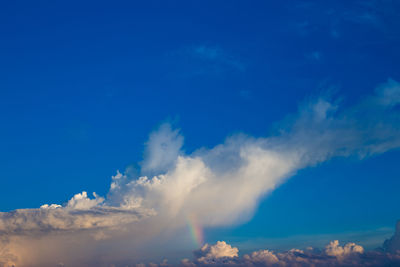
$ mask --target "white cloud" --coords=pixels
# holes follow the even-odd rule
[[[55,261],[77,266],[77,261],[98,263],[99,259],[106,264],[119,257],[131,259],[136,257],[133,250],[140,254],[153,253],[139,250],[151,242],[159,243],[160,233],[173,233],[183,227],[188,216],[196,217],[199,225],[209,227],[236,224],[250,219],[261,198],[273,190],[299,170],[339,156],[357,155],[361,158],[400,147],[400,113],[396,106],[400,101],[400,88],[397,82],[390,80],[378,88],[375,95],[366,98],[357,105],[344,109],[328,99],[319,98],[301,106],[297,115],[289,117],[274,136],[260,138],[238,135],[227,138],[225,142],[210,149],[202,148],[189,155],[183,151],[183,138],[179,131],[164,123],[158,131],[151,134],[146,146],[140,176],[135,176],[131,172],[117,173],[112,179],[110,190],[106,198],[95,195],[91,200],[85,191],[74,196],[64,206],[44,204],[40,209],[24,209],[0,213],[0,232],[9,242],[3,242],[2,249],[13,256],[21,266],[39,261],[38,266],[53,266]],[[235,249],[222,242],[214,246],[205,246],[205,259],[221,259],[215,255],[223,255],[223,261],[235,261]],[[344,247],[332,242],[326,255],[336,256],[361,251],[354,243]],[[38,253],[31,253],[35,244],[50,244],[53,252],[46,262]],[[272,263],[276,257],[281,260],[278,253],[274,258],[272,252],[260,251],[247,258]],[[301,259],[299,250],[283,256]],[[66,246],[75,247],[74,254],[65,252]]]
[[[278,257],[272,252],[268,250],[262,250],[258,251],[255,251],[250,254],[252,255],[244,255],[244,257],[243,257],[246,261],[263,264],[268,265],[272,265],[278,263],[279,261]]]
[[[56,204],[47,205],[49,204],[43,204],[43,205],[39,207],[42,209],[53,209],[60,208],[63,206]]]
[[[107,227],[113,227],[130,223],[137,221],[141,218],[152,215],[151,211],[139,210],[131,210],[114,207],[93,207],[90,209],[84,210],[64,208],[49,209],[45,208],[37,209],[21,209],[5,213],[0,213],[0,234],[33,235],[39,235],[49,233],[56,231],[75,231],[89,229],[99,229]]]
[[[392,263],[397,261],[388,258],[381,254],[377,255],[373,254],[363,259],[364,248],[353,243],[348,243],[343,247],[339,246],[338,241],[336,240],[327,245],[325,251],[310,249],[305,251],[297,249],[292,249],[288,251],[280,252],[275,252],[268,250],[260,250],[238,257],[238,248],[233,248],[224,241],[220,241],[213,245],[206,244],[200,251],[195,251],[194,254],[195,257],[193,261],[186,259],[182,261],[182,265],[187,266],[272,266],[360,266],[364,266],[368,261],[368,257],[373,257],[373,259],[377,259],[381,262],[381,256],[385,257],[388,262]],[[218,252],[211,253],[213,248]]]
[[[224,241],[219,241],[214,245],[205,244],[200,250],[199,250],[194,254],[196,254],[198,258],[196,259],[200,262],[204,262],[205,263],[216,260],[216,259],[225,258],[231,258],[238,257],[238,249],[228,244]]]
[[[364,251],[363,247],[359,246],[354,243],[348,243],[343,247],[339,245],[339,240],[335,240],[331,242],[326,246],[325,253],[330,256],[334,256],[340,259],[347,256],[351,255],[355,253],[360,253],[361,255]]]
[[[87,210],[95,207],[101,204],[104,200],[104,198],[100,197],[95,193],[93,193],[94,199],[91,199],[87,197],[87,192],[83,191],[82,193],[79,193],[73,196],[68,202],[66,207],[72,209],[78,209]],[[53,204],[49,207],[53,206],[53,208],[55,204]]]
[[[290,266],[301,267],[312,266],[316,267],[329,266],[396,266],[400,264],[400,254],[389,254],[377,251],[372,251],[364,252],[363,247],[353,243],[349,243],[344,246],[340,246],[337,240],[331,242],[327,245],[325,250],[314,249],[310,248],[304,251],[299,249],[292,249],[288,251],[278,252],[267,250],[259,250],[239,257],[237,247],[232,256],[213,257],[211,254],[209,257],[199,257],[199,251],[194,251],[194,260],[185,259],[181,261],[181,265],[189,267],[204,266],[256,266],[275,267],[282,266]],[[216,245],[210,245],[206,244],[205,247],[210,248],[216,247],[231,248],[231,246],[220,240]]]
[[[152,175],[166,172],[173,166],[177,158],[181,153],[181,149],[183,145],[183,136],[179,134],[179,130],[173,130],[170,124],[165,123],[161,125],[158,131],[154,132],[150,135],[149,140],[146,144],[146,147],[144,155],[144,160],[141,167],[142,174],[147,175]]]

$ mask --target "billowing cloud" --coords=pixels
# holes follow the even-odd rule
[[[241,134],[229,137],[221,144],[209,149],[201,148],[188,155],[183,149],[183,138],[179,131],[166,124],[162,125],[159,130],[151,134],[147,143],[139,176],[128,171],[120,172],[113,176],[109,192],[105,198],[97,195],[90,199],[85,191],[75,195],[65,205],[47,204],[38,209],[24,209],[0,213],[0,233],[3,240],[0,251],[18,266],[53,266],[59,263],[76,266],[106,266],[117,261],[121,263],[135,261],[139,255],[156,253],[143,248],[159,242],[168,233],[172,236],[180,230],[188,218],[196,217],[198,225],[207,227],[231,225],[243,222],[251,218],[261,198],[273,190],[301,169],[316,165],[333,157],[356,155],[362,158],[381,153],[400,146],[400,113],[397,107],[400,101],[400,84],[390,79],[386,84],[380,85],[372,96],[366,97],[352,107],[342,108],[335,102],[322,97],[301,105],[298,114],[287,117],[273,136],[256,138]],[[341,248],[336,242],[330,244],[328,256],[337,259],[359,254],[363,249],[352,243]],[[205,263],[212,255],[224,255],[224,259],[235,260],[235,249],[222,242],[215,247],[204,247],[203,259]],[[266,250],[247,257],[272,262],[283,258]],[[296,257],[300,252],[292,251],[284,257]]]
[[[104,239],[112,243],[115,237],[121,238],[120,235],[130,231],[131,226],[140,220],[154,215],[154,211],[139,207],[133,208],[110,206],[104,203],[104,199],[94,194],[94,198],[90,199],[85,191],[71,198],[65,206],[54,204],[46,204],[37,209],[21,209],[9,212],[0,213],[0,235],[2,239],[0,245],[0,266],[54,266],[60,262],[66,262],[75,266],[84,266],[87,257],[95,258],[97,253],[95,243],[98,247]]]
[[[202,248],[195,252],[195,254],[197,257],[197,261],[205,263],[212,262],[216,259],[225,258],[233,258],[238,257],[238,249],[235,247],[230,247],[232,246],[223,241],[219,241],[214,245],[205,244]]]
[[[98,229],[116,226],[126,224],[137,221],[141,218],[152,214],[151,210],[131,209],[125,209],[122,207],[112,207],[104,205],[98,205],[98,199],[90,199],[86,197],[86,192],[74,196],[65,207],[58,205],[44,205],[39,209],[22,209],[0,214],[0,233],[3,234],[29,235],[45,233],[51,231],[75,231],[89,229]]]
[[[359,246],[354,243],[348,243],[343,247],[340,246],[338,240],[334,240],[336,241],[330,242],[327,246],[325,251],[327,255],[336,257],[337,258],[343,258],[347,257],[356,253],[358,253],[362,254],[364,251],[363,247]]]
[[[383,249],[378,249],[370,251],[365,251],[363,247],[354,243],[348,243],[344,245],[340,245],[338,240],[333,240],[322,249],[317,249],[309,247],[305,249],[293,249],[281,252],[277,252],[267,249],[254,251],[248,254],[239,255],[239,249],[228,244],[224,241],[219,241],[212,245],[206,244],[200,249],[193,252],[193,259],[184,259],[177,265],[187,267],[212,266],[219,266],[254,267],[258,266],[273,267],[291,266],[300,267],[313,266],[317,267],[328,266],[398,266],[400,263],[400,250],[394,251],[389,252],[385,247],[389,241],[385,241]],[[168,265],[166,261],[159,265],[154,264],[146,266],[176,266],[176,265]],[[397,239],[400,231],[396,228],[396,232],[390,240]],[[396,243],[396,248],[400,249],[400,245]],[[400,220],[397,225],[400,226]],[[147,265],[143,264],[143,267]]]
[[[210,253],[205,256],[199,255],[197,251],[194,252],[195,257],[193,260],[185,259],[181,261],[181,265],[186,267],[205,266],[266,266],[294,266],[298,267],[305,266],[388,266],[397,266],[400,262],[400,254],[393,254],[377,251],[371,251],[365,252],[362,246],[352,243],[348,243],[341,247],[338,241],[334,240],[327,245],[323,250],[308,248],[306,250],[294,249],[282,252],[276,252],[268,250],[260,250],[238,257],[238,249],[235,247],[235,254],[214,254]],[[214,250],[219,250],[222,243],[224,247],[232,248],[231,246],[222,241],[218,241],[215,245],[205,245],[209,251]]]

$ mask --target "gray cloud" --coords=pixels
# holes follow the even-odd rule
[[[398,221],[396,225],[396,227],[395,234],[389,239],[384,242],[383,246],[383,250],[387,252],[394,253],[399,253],[400,255],[400,221]]]

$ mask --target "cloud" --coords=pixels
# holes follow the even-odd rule
[[[153,210],[149,210],[139,207],[132,208],[122,206],[118,207],[105,204],[103,198],[99,197],[94,193],[94,199],[87,198],[87,192],[82,192],[71,198],[64,206],[55,204],[46,204],[37,209],[21,209],[9,212],[0,212],[0,236],[2,240],[0,244],[0,266],[54,266],[59,262],[65,262],[74,266],[85,266],[86,256],[95,260],[98,247],[92,245],[96,243],[100,246],[101,240],[107,240],[112,244],[114,238],[120,239],[122,234],[131,232],[131,226],[141,220],[155,214]]]
[[[181,151],[183,144],[184,137],[179,134],[179,130],[172,129],[170,124],[163,124],[157,131],[150,134],[149,140],[146,144],[146,147],[144,155],[144,160],[142,163],[141,168],[142,174],[147,175],[154,173],[163,173],[169,170],[175,163],[179,155],[183,153]]]
[[[206,244],[200,250],[194,251],[194,260],[183,259],[180,265],[189,267],[202,266],[300,266],[379,266],[395,266],[400,265],[400,221],[397,221],[396,230],[392,238],[385,241],[383,245],[383,249],[379,249],[370,251],[365,251],[363,247],[354,243],[348,243],[343,246],[340,245],[338,240],[331,241],[324,249],[316,249],[309,247],[305,250],[297,249],[293,249],[281,252],[275,252],[267,249],[259,250],[238,257],[239,250],[235,247],[233,249],[230,245],[223,241],[219,241],[213,245]]]
[[[398,221],[396,225],[396,227],[395,234],[389,239],[384,242],[383,246],[383,250],[392,253],[399,253],[400,255],[400,221]]]
[[[100,204],[105,200],[99,197],[95,194],[95,199],[88,198],[85,191],[76,195],[68,201],[67,205],[63,207],[55,204],[47,205],[42,205],[40,209],[21,209],[9,212],[4,212],[0,213],[0,234],[33,235],[39,235],[54,231],[75,231],[89,229],[98,229],[119,226],[137,221],[141,218],[152,214],[151,210],[137,209],[126,209],[123,207],[113,207]]]
[[[348,243],[343,247],[339,246],[339,244],[338,240],[336,240],[331,242],[326,246],[326,250],[325,251],[327,255],[336,257],[337,258],[341,259],[353,254],[358,253],[362,254],[364,251],[363,247],[359,246],[354,243]]]
[[[322,53],[318,51],[313,51],[313,52],[306,54],[306,57],[311,60],[316,61],[320,61],[322,57]]]
[[[226,258],[231,258],[238,257],[238,249],[235,247],[231,247],[230,245],[223,241],[219,241],[214,245],[205,244],[200,250],[199,250],[195,252],[198,261],[203,263],[214,262],[215,259]]]
[[[71,209],[75,209],[86,210],[95,207],[104,202],[104,198],[100,197],[95,193],[93,193],[94,199],[91,199],[87,197],[87,192],[83,191],[82,193],[77,193],[79,194],[74,195],[74,197],[69,200],[66,207]],[[60,207],[60,205],[57,205],[53,204],[49,206],[43,206],[40,208],[51,208],[49,209]]]
[[[199,45],[191,48],[189,50],[192,55],[193,56],[203,60],[216,62],[217,63],[228,66],[237,70],[241,71],[245,70],[245,68],[244,64],[237,59],[230,55],[219,47],[215,46]]]
[[[355,30],[365,29],[369,32],[373,32],[383,34],[373,42],[374,44],[382,42],[383,38],[393,39],[397,39],[399,26],[399,21],[397,16],[400,6],[398,1],[387,1],[365,0],[363,1],[352,1],[345,5],[338,4],[337,2],[332,2],[310,1],[306,3],[296,4],[291,4],[289,8],[293,8],[295,12],[307,14],[308,21],[296,21],[292,22],[292,28],[298,35],[306,37],[315,34],[319,34],[318,36],[327,32],[335,39],[345,36]]]
[[[260,250],[258,251],[252,252],[251,255],[244,255],[243,259],[248,262],[253,262],[257,264],[261,264],[270,265],[277,264],[279,261],[278,257],[271,251],[267,250]]]
[[[236,73],[244,72],[246,69],[246,65],[237,55],[217,45],[201,44],[197,44],[184,47],[167,55],[168,60],[173,61],[172,66],[178,68],[174,71],[178,71],[182,75],[192,77],[190,76],[205,75],[224,74],[232,72]],[[171,68],[171,64],[169,64],[169,68]]]
[[[400,264],[400,254],[389,254],[384,252],[374,251],[365,252],[362,246],[352,243],[348,243],[341,247],[338,241],[334,240],[327,245],[323,250],[308,248],[306,250],[294,249],[282,252],[276,252],[268,250],[260,250],[238,257],[238,249],[235,247],[235,254],[220,255],[218,254],[207,254],[207,257],[203,256],[196,251],[194,253],[194,260],[183,259],[180,265],[189,267],[202,266],[280,266],[369,266],[394,266]],[[219,241],[214,245],[205,245],[210,252],[212,249],[219,250],[221,246],[225,248],[232,248],[223,241]]]
[[[389,80],[377,88],[374,94],[364,98],[356,105],[344,108],[328,98],[319,97],[301,105],[297,114],[290,116],[280,125],[272,136],[256,138],[242,134],[232,136],[213,148],[201,148],[189,154],[183,150],[183,135],[166,123],[149,136],[139,176],[128,170],[113,176],[109,192],[105,198],[97,195],[90,199],[85,191],[74,196],[65,205],[47,204],[38,209],[24,209],[0,213],[0,232],[5,241],[1,246],[1,251],[20,266],[52,266],[61,262],[67,265],[80,266],[104,266],[116,262],[140,262],[141,258],[151,257],[158,253],[155,248],[159,243],[170,247],[168,239],[178,242],[188,218],[195,217],[199,226],[206,227],[233,225],[249,220],[261,199],[301,169],[314,166],[335,157],[358,156],[360,159],[400,147],[400,112],[397,107],[400,101],[400,86],[395,80]],[[213,258],[230,262],[236,260],[237,249],[221,242],[214,246],[205,245],[202,258],[206,262]],[[359,255],[361,250],[359,246],[352,244],[341,247],[334,241],[325,254],[337,261],[350,255]],[[293,259],[310,258],[306,252],[293,251],[282,255],[262,251],[247,257],[272,262],[277,257],[279,262],[284,258]],[[165,247],[158,250],[165,252]]]

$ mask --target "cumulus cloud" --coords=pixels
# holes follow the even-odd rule
[[[63,206],[54,204],[48,205],[46,204],[41,206],[40,209],[21,209],[9,212],[0,213],[0,234],[33,235],[52,231],[74,231],[87,229],[102,228],[126,224],[137,221],[141,218],[152,214],[151,210],[131,209],[126,209],[118,207],[114,207],[103,205],[99,205],[105,200],[95,195],[95,199],[88,198],[85,191],[76,195],[68,201],[67,206]]]
[[[380,266],[396,266],[400,265],[400,221],[397,221],[396,230],[392,238],[385,241],[383,245],[383,249],[379,249],[370,251],[365,251],[363,247],[354,243],[348,243],[343,246],[340,245],[338,240],[331,241],[324,249],[316,249],[309,247],[305,250],[297,249],[293,249],[281,252],[277,252],[266,249],[262,250],[258,250],[242,256],[237,255],[239,251],[236,247],[232,247],[224,241],[219,241],[213,245],[206,244],[200,250],[194,251],[194,260],[183,259],[179,265],[187,267],[204,266],[300,266]]]
[[[288,117],[272,136],[256,138],[241,134],[229,137],[223,143],[212,148],[201,148],[188,155],[183,149],[183,137],[179,131],[166,124],[150,135],[141,165],[140,176],[128,171],[120,172],[113,176],[109,192],[105,198],[95,195],[92,199],[84,192],[75,195],[64,205],[46,204],[37,209],[24,209],[0,213],[0,232],[7,242],[2,242],[2,250],[20,266],[53,266],[57,262],[78,266],[102,266],[119,259],[134,260],[138,253],[147,254],[139,249],[148,244],[160,243],[160,233],[179,231],[189,217],[196,217],[199,225],[209,227],[237,224],[250,219],[261,199],[301,169],[316,165],[333,157],[357,155],[361,158],[380,153],[400,146],[400,113],[397,107],[400,101],[400,85],[395,81],[389,80],[377,88],[374,95],[366,97],[352,107],[342,108],[334,101],[321,97],[301,105],[297,114]],[[205,246],[202,257],[206,263],[210,258],[235,262],[237,250],[222,242],[214,246]],[[325,254],[336,259],[359,254],[362,249],[354,243],[341,247],[334,241]],[[268,262],[281,261],[281,257],[302,258],[297,250],[280,256],[269,251],[260,251],[245,258]],[[51,245],[52,254],[34,252],[31,248]],[[72,247],[76,248],[73,253],[68,252]]]
[[[64,206],[55,204],[46,204],[37,209],[21,209],[9,212],[0,212],[0,236],[2,240],[0,244],[0,266],[54,266],[61,261],[73,266],[85,266],[86,259],[91,257],[93,266],[103,266],[99,264],[95,264],[98,253],[98,248],[104,240],[112,244],[115,238],[122,240],[121,235],[132,232],[131,226],[144,218],[154,215],[154,211],[141,208],[132,208],[109,206],[103,203],[104,198],[99,197],[94,193],[95,198],[90,199],[85,191],[71,198]]]
[[[205,266],[280,266],[294,266],[299,267],[304,266],[395,266],[400,264],[400,254],[391,254],[375,251],[364,252],[363,247],[353,243],[348,243],[341,247],[338,241],[336,240],[329,243],[324,250],[309,248],[307,250],[293,249],[282,252],[276,252],[268,250],[260,250],[238,257],[238,249],[235,247],[235,253],[229,254],[207,253],[206,256],[195,251],[193,260],[185,259],[181,261],[181,265],[186,267]],[[215,245],[210,245],[206,244],[207,251],[225,249],[230,250],[231,246],[222,241],[218,241]]]
[[[199,250],[195,252],[196,257],[197,255],[197,261],[205,263],[214,262],[215,259],[227,258],[231,258],[238,257],[238,249],[235,247],[230,247],[232,246],[223,241],[219,241],[214,245],[205,244],[200,250]]]
[[[331,242],[326,246],[326,250],[325,251],[327,255],[332,256],[339,258],[344,258],[348,256],[353,254],[358,253],[362,254],[364,251],[363,247],[359,246],[354,243],[348,243],[343,247],[339,245],[339,242],[340,241],[336,240]]]
[[[248,262],[253,262],[257,264],[272,265],[278,263],[279,261],[278,257],[271,251],[267,250],[258,250],[260,251],[255,251],[250,254],[252,255],[244,255],[243,259]]]

